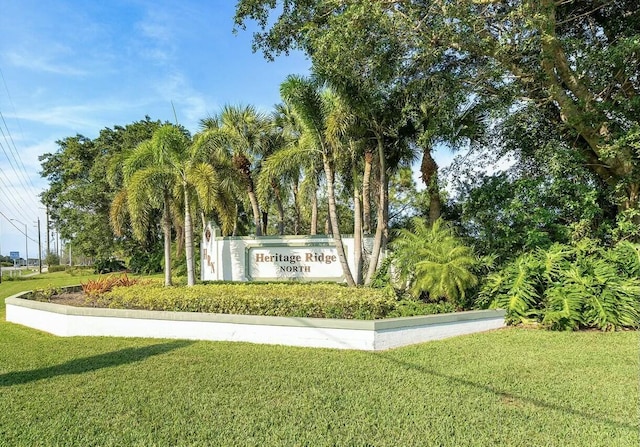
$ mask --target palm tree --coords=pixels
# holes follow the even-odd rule
[[[261,213],[254,185],[254,172],[256,163],[262,156],[265,144],[265,138],[269,132],[269,123],[265,116],[251,106],[237,106],[225,105],[220,113],[215,117],[200,121],[202,138],[207,140],[208,147],[214,150],[213,157],[219,159],[226,159],[231,161],[236,171],[237,179],[243,186],[249,199],[252,211],[256,235],[261,237],[262,231]]]
[[[317,192],[322,172],[322,156],[316,147],[313,139],[307,134],[300,119],[291,106],[285,102],[276,106],[273,121],[281,136],[281,145],[262,162],[258,186],[259,196],[264,197],[271,193],[273,179],[277,179],[281,185],[290,185],[293,192],[294,222],[294,234],[300,234],[302,212],[307,210],[310,214],[310,224],[309,235],[316,235],[318,224],[318,203]]]
[[[425,291],[433,300],[443,298],[458,304],[462,304],[466,296],[466,291],[478,284],[478,279],[472,270],[480,263],[471,248],[465,245],[453,234],[453,230],[440,219],[428,226],[423,219],[414,218],[411,223],[411,229],[399,229],[397,239],[392,243],[394,264],[399,269],[401,281],[407,284],[416,297]]]
[[[305,137],[309,139],[309,146],[313,151],[321,156],[327,191],[329,214],[333,237],[335,241],[337,252],[347,284],[352,287],[356,285],[347,261],[342,240],[336,202],[334,182],[335,172],[335,160],[338,155],[335,146],[330,143],[327,132],[328,117],[336,105],[336,96],[329,90],[321,90],[312,80],[296,76],[289,76],[281,86],[281,96],[289,103],[300,119],[305,131]]]
[[[171,285],[171,245],[172,211],[179,203],[183,211],[184,244],[187,268],[187,282],[189,286],[195,285],[194,249],[192,208],[198,202],[205,212],[216,209],[223,218],[223,226],[228,227],[232,224],[226,216],[232,216],[231,209],[233,202],[229,193],[221,187],[222,183],[213,167],[204,161],[207,154],[201,136],[192,144],[185,132],[173,125],[165,125],[155,131],[152,138],[138,145],[124,162],[124,191],[126,191],[126,202],[135,236],[142,238],[152,209],[162,209],[165,259],[165,285]],[[124,199],[121,193],[114,202],[112,211],[122,206]]]

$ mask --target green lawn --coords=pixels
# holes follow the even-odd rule
[[[0,311],[0,446],[74,446],[272,445],[475,446],[639,446],[639,334],[635,332],[603,333],[598,332],[566,333],[513,329],[462,337],[379,353],[373,353],[228,343],[112,338],[60,338],[5,322],[4,304]],[[29,281],[4,282],[0,286],[1,299],[19,290],[80,282],[80,278],[59,274]]]

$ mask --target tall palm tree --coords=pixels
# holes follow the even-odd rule
[[[263,198],[274,193],[273,182],[277,181],[280,191],[286,190],[289,184],[293,193],[294,223],[294,234],[300,234],[302,210],[310,211],[310,235],[317,235],[318,215],[318,209],[317,190],[322,169],[322,158],[320,152],[316,150],[312,140],[305,134],[303,126],[294,110],[286,102],[277,106],[273,116],[273,123],[277,130],[279,144],[262,162],[258,185],[259,196]]]
[[[312,80],[296,76],[289,76],[281,86],[281,96],[288,102],[298,115],[305,129],[305,135],[309,138],[314,151],[320,154],[324,171],[328,202],[329,215],[333,237],[335,241],[337,252],[347,284],[354,287],[356,284],[347,261],[342,240],[336,202],[334,182],[335,172],[335,160],[338,155],[336,147],[331,144],[328,138],[327,131],[328,117],[336,104],[335,94],[328,90],[322,90]]]

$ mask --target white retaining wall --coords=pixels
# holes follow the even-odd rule
[[[497,329],[505,326],[503,310],[486,310],[382,320],[341,320],[190,313],[72,307],[23,299],[16,295],[5,300],[7,321],[19,324],[60,336],[107,336],[160,338],[249,342],[253,343],[377,351],[460,335]]]

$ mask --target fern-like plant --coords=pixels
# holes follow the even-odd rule
[[[429,226],[423,219],[414,218],[409,229],[402,229],[397,232],[397,236],[391,245],[393,252],[393,264],[399,271],[400,281],[416,296],[426,292],[432,300],[445,299],[459,305],[464,303],[467,291],[478,284],[478,277],[473,273],[479,262],[472,249],[455,236],[453,229],[440,219]]]
[[[541,298],[539,290],[539,282],[541,267],[541,261],[532,254],[523,254],[502,270],[488,275],[480,293],[480,302],[489,303],[490,307],[505,309],[507,313],[507,321],[513,324],[524,323],[538,318],[538,309]]]
[[[555,245],[550,248],[523,255],[500,271],[488,276],[481,291],[479,303],[506,309],[508,322],[520,324],[534,317],[546,327],[558,330],[574,330],[582,328],[597,328],[601,330],[613,330],[621,328],[636,328],[640,326],[640,280],[637,274],[639,268],[637,247],[628,243],[621,243],[612,249],[607,249],[590,240],[583,240],[573,246]]]

